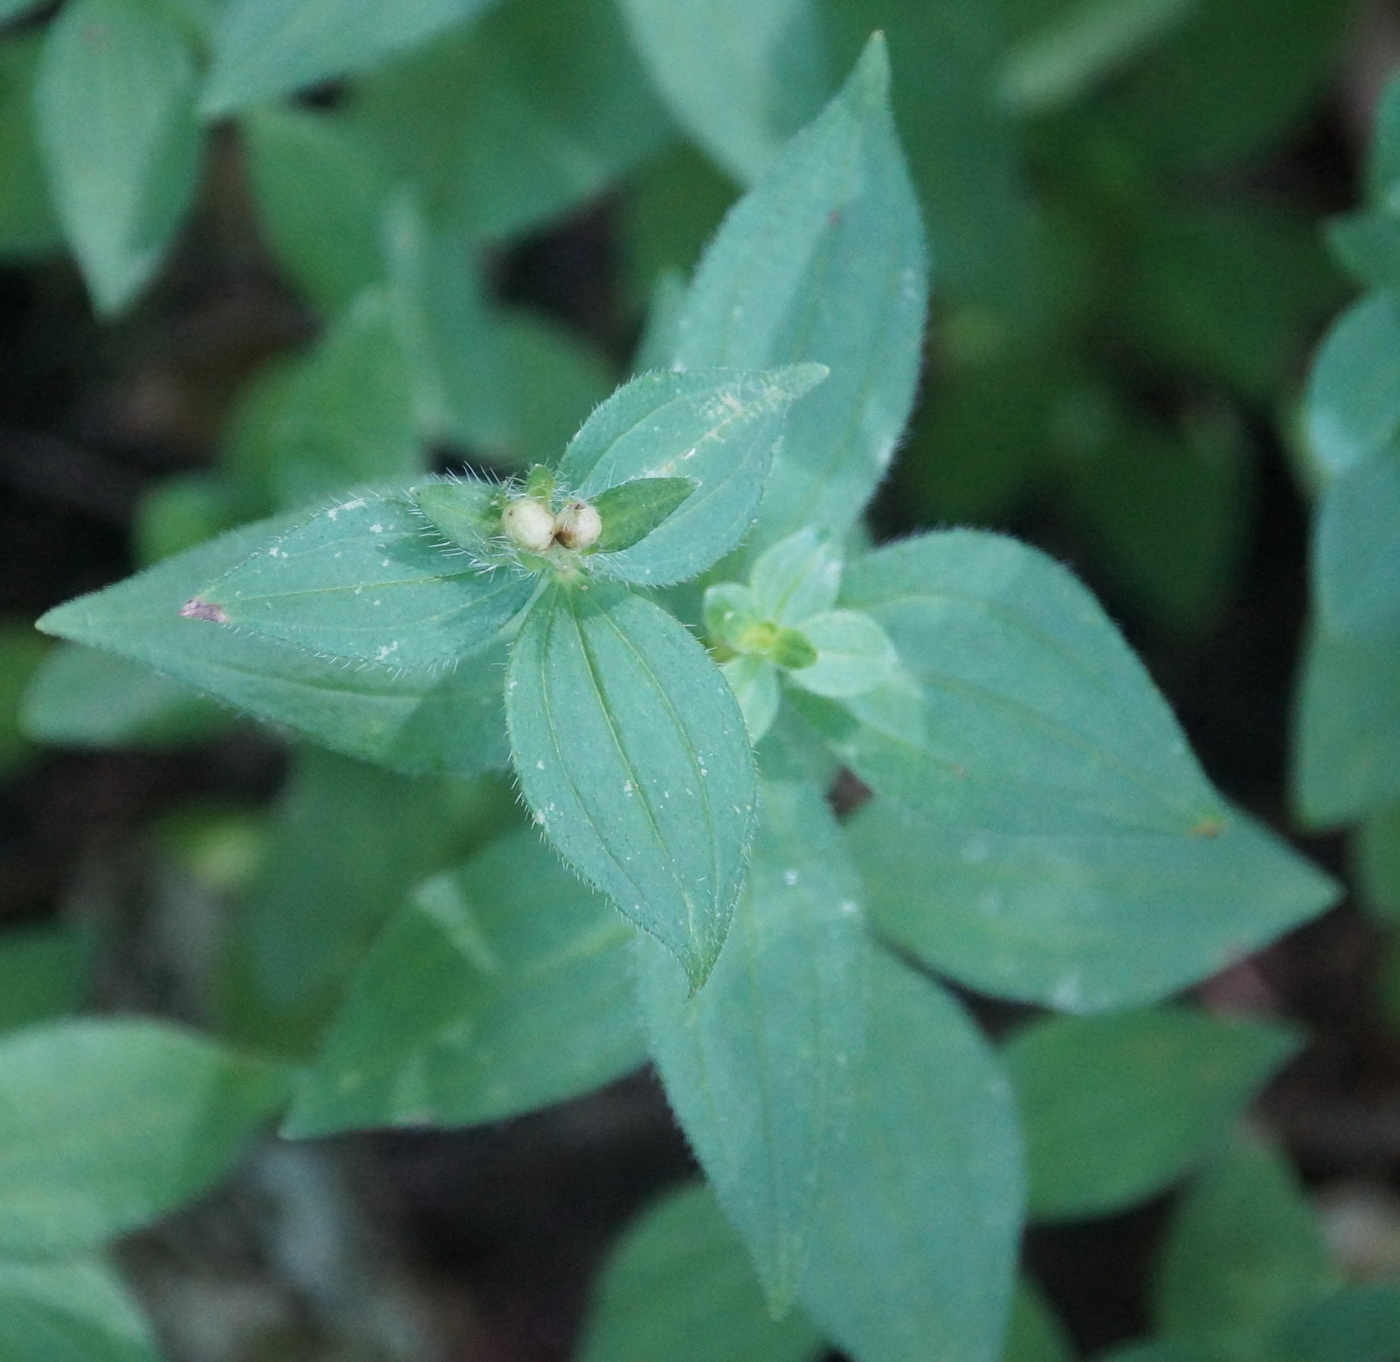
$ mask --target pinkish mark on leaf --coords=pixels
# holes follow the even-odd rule
[[[182,606],[179,613],[182,618],[204,620],[220,624],[229,624],[229,617],[222,606],[193,597]]]

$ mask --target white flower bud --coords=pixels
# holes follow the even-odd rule
[[[502,513],[501,521],[503,530],[512,543],[521,549],[533,554],[542,554],[552,546],[555,535],[555,518],[546,505],[532,497],[520,497],[509,502]]]
[[[574,500],[567,503],[557,517],[557,535],[559,542],[567,548],[578,550],[592,548],[598,541],[602,531],[601,517],[595,507],[585,501]]]

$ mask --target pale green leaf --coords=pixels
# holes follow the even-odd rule
[[[805,1362],[819,1353],[819,1339],[796,1311],[775,1322],[767,1310],[743,1247],[726,1221],[708,1188],[701,1186],[675,1192],[648,1210],[627,1232],[604,1267],[585,1326],[580,1356],[583,1362],[747,1362]]]
[[[532,607],[514,645],[506,685],[506,712],[515,764],[523,795],[556,846],[583,876],[612,897],[619,910],[677,954],[696,988],[706,979],[723,944],[742,884],[756,796],[754,766],[744,722],[728,686],[699,644],[662,609],[616,585],[596,581],[586,592],[557,586]]]
[[[475,240],[497,240],[552,220],[599,195],[608,185],[658,150],[671,135],[668,118],[649,88],[613,3],[600,0],[512,0],[496,7],[462,35],[452,34],[396,61],[356,86],[344,115],[358,134],[382,149],[397,177],[411,180],[421,193],[429,219]]]
[[[0,1250],[20,1257],[78,1253],[152,1220],[202,1192],[226,1174],[249,1142],[285,1098],[286,1082],[281,1070],[174,1027],[153,1021],[84,1019],[51,1024],[0,1039]]]
[[[694,0],[681,6],[665,0],[622,0],[622,11],[652,77],[677,120],[716,161],[742,183],[752,180],[769,165],[784,141],[818,111],[827,92],[824,36],[815,0]]]
[[[214,117],[270,97],[287,94],[328,79],[364,69],[394,53],[417,46],[429,38],[472,17],[489,4],[491,0],[396,0],[390,5],[377,0],[226,0],[215,27],[212,66],[201,96],[201,112]]]
[[[931,1356],[966,1362],[999,1362],[1014,1284],[1023,1195],[1019,1140],[1011,1089],[970,1018],[938,986],[882,952],[871,953],[866,1045],[848,1073],[852,1110],[844,1146],[830,1167],[798,1300],[813,1320],[845,1353],[872,1362],[927,1362]]]
[[[193,111],[197,64],[184,32],[155,0],[78,0],[64,7],[50,29],[35,92],[39,140],[56,208],[99,313],[114,314],[131,302],[157,269],[192,200],[203,139]]]
[[[1400,1353],[1400,1286],[1387,1282],[1376,1282],[1346,1289],[1303,1310],[1284,1329],[1280,1354],[1281,1362],[1393,1362]]]
[[[1213,1362],[1276,1362],[1279,1330],[1303,1307],[1335,1290],[1337,1280],[1320,1224],[1282,1154],[1241,1138],[1206,1172],[1179,1205],[1167,1234],[1156,1282],[1155,1314],[1162,1333],[1198,1349]]]
[[[1378,918],[1389,921],[1400,920],[1400,802],[1380,808],[1369,814],[1357,830],[1354,846],[1354,858],[1359,895],[1364,906]]]
[[[229,724],[229,713],[188,686],[150,668],[114,654],[75,645],[63,645],[53,649],[30,682],[20,716],[24,730],[34,740],[60,746],[89,747],[159,747],[181,745],[217,736]]]
[[[408,495],[366,493],[322,510],[196,593],[183,609],[187,616],[215,627],[240,629],[296,645],[322,657],[417,669],[442,665],[491,643],[526,603],[536,586],[533,576],[515,568],[491,568],[470,554],[438,548],[429,525]]]
[[[612,576],[649,585],[667,585],[694,577],[739,542],[752,523],[790,406],[822,381],[822,366],[806,363],[767,373],[739,373],[711,370],[649,373],[631,381],[594,412],[568,447],[558,468],[561,479],[585,499],[617,484],[640,477],[685,477],[695,483],[695,490],[665,523],[632,549],[609,555],[602,565]]]
[[[888,107],[888,67],[884,44],[876,39],[843,90],[809,128],[791,141],[753,190],[732,209],[699,268],[678,327],[677,363],[687,369],[718,365],[757,370],[800,361],[818,361],[831,371],[825,382],[793,411],[765,493],[751,548],[762,548],[809,525],[840,537],[854,524],[887,467],[914,396],[927,287],[922,230]]]
[[[1315,526],[1313,574],[1314,594],[1324,627],[1352,637],[1400,637],[1400,450],[1391,448],[1337,474],[1323,490]]]
[[[1223,1142],[1233,1121],[1263,1085],[1299,1048],[1300,1037],[1290,1030],[1254,1022],[1216,1019],[1203,1012],[1172,1007],[1085,1018],[1053,1017],[1034,1022],[1014,1034],[1001,1057],[1016,1090],[1026,1141],[1030,1215],[1042,1219],[1092,1216],[1116,1212],[1161,1190]]]
[[[499,1120],[589,1091],[643,1064],[646,1047],[637,1021],[627,944],[634,934],[605,899],[573,878],[533,832],[523,831],[499,840],[460,867],[429,880],[381,934],[357,974],[314,1062],[300,1083],[283,1135],[299,1137],[349,1129],[414,1124],[453,1126]]]
[[[835,698],[853,697],[873,690],[892,678],[898,666],[898,658],[893,645],[883,629],[868,615],[853,610],[834,610],[811,616],[801,624],[801,633],[817,652],[813,664],[788,671],[788,679],[794,684],[814,694]]]
[[[98,1259],[77,1258],[54,1262],[22,1262],[0,1259],[0,1358],[6,1362],[158,1362],[147,1323],[115,1274]]]
[[[845,1149],[848,1080],[862,1044],[865,947],[860,911],[862,890],[834,816],[818,788],[765,780],[760,783],[758,828],[747,883],[723,950],[705,987],[693,996],[679,964],[656,942],[638,939],[638,961],[643,1013],[666,1093],[714,1190],[753,1256],[771,1303],[780,1311],[791,1303],[806,1261],[819,1199]]]
[[[26,257],[60,248],[62,237],[37,147],[33,90],[42,44],[42,34],[8,36],[0,47],[0,183],[6,187],[0,198],[0,258]]]
[[[332,313],[351,303],[363,289],[381,280],[385,271],[379,222],[388,187],[382,168],[332,119],[304,108],[271,106],[249,110],[239,121],[261,225],[270,246],[290,277],[319,308]]]
[[[766,658],[755,654],[744,654],[725,661],[720,668],[733,692],[744,719],[751,743],[756,746],[768,731],[777,716],[781,698],[777,672],[773,664]]]
[[[749,586],[758,618],[783,626],[799,627],[812,616],[831,610],[838,598],[842,569],[841,560],[824,537],[811,528],[806,528],[768,548],[755,561],[749,577]]]
[[[249,714],[291,728],[341,752],[411,772],[442,771],[471,774],[505,764],[508,755],[499,719],[502,681],[500,652],[492,648],[467,660],[448,673],[411,673],[370,666],[349,670],[331,666],[296,647],[179,617],[179,611],[195,592],[291,527],[288,517],[252,524],[159,564],[106,590],[78,598],[49,612],[38,623],[44,631],[110,652],[156,670]]]

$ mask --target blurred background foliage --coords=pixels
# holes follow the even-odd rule
[[[0,806],[7,814],[0,844],[0,1023],[13,1027],[87,1004],[157,1010],[294,1059],[309,1052],[383,917],[410,888],[521,819],[504,780],[416,782],[315,750],[285,748],[178,684],[108,655],[40,641],[28,626],[43,609],[242,523],[362,483],[465,465],[508,472],[554,456],[587,413],[665,337],[681,283],[731,202],[832,92],[872,28],[889,34],[897,117],[932,243],[934,291],[921,403],[877,512],[878,535],[945,523],[1006,528],[1046,547],[1089,579],[1143,651],[1224,790],[1258,812],[1287,821],[1288,720],[1304,617],[1308,505],[1327,478],[1326,447],[1299,411],[1310,351],[1358,285],[1373,290],[1327,353],[1350,398],[1400,409],[1374,382],[1373,355],[1400,351],[1400,243],[1388,194],[1400,156],[1400,98],[1376,104],[1400,48],[1400,10],[1345,0],[771,0],[742,5],[609,0],[0,0]],[[687,1166],[659,1097],[643,1080],[521,1124],[512,1135],[362,1137],[342,1164],[294,1149],[263,1156],[242,1189],[282,1208],[268,1223],[242,1203],[133,1244],[128,1255],[176,1358],[427,1356],[422,1316],[504,1358],[563,1357],[598,1249],[647,1190]],[[1375,965],[1387,938],[1346,910],[1206,989],[1208,997],[1309,1022],[1322,1036],[1267,1109],[1307,1174],[1332,1189],[1328,1224],[1357,1261],[1400,1257],[1393,1179],[1400,1150],[1400,967]],[[1159,1203],[1128,1219],[1037,1232],[1029,1258],[1084,1347],[1146,1331],[1146,1260],[1164,1217]],[[1366,820],[1358,854],[1370,903],[1400,915],[1400,826],[1389,787],[1312,820]],[[1060,1357],[1026,1300],[1024,1358]],[[443,1305],[437,1275],[471,1277],[473,1306]],[[234,1327],[186,1325],[192,1299]],[[1336,868],[1346,857],[1336,838],[1310,848]],[[227,1345],[255,1329],[263,1352]]]

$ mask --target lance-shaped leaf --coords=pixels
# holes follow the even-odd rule
[[[609,556],[605,564],[610,575],[649,585],[667,585],[696,576],[739,542],[754,519],[790,405],[824,379],[821,365],[802,364],[762,374],[707,370],[645,374],[626,385],[595,411],[566,450],[558,471],[563,482],[585,499],[631,479],[687,477],[696,489],[664,523],[634,547]]]
[[[618,552],[632,547],[660,526],[696,489],[696,484],[688,478],[644,477],[613,486],[591,500],[601,520],[601,531],[595,549],[599,552]]]
[[[867,950],[859,910],[862,889],[835,819],[818,787],[764,780],[760,785],[759,821],[748,883],[723,950],[705,988],[691,996],[678,964],[656,943],[639,938],[637,956],[644,1017],[667,1095],[722,1204],[750,1250],[773,1306],[780,1312],[792,1302],[805,1261],[820,1196],[843,1144],[849,1076],[861,1045],[864,1002],[862,975]]]
[[[803,1362],[820,1352],[820,1339],[796,1311],[777,1322],[769,1315],[743,1248],[707,1187],[695,1186],[678,1191],[652,1207],[628,1230],[606,1264],[584,1329],[581,1362],[714,1362]]]
[[[78,1258],[59,1261],[0,1261],[0,1357],[51,1362],[159,1362],[148,1324],[114,1272],[98,1259]]]
[[[298,1137],[348,1129],[409,1124],[464,1125],[506,1118],[589,1091],[643,1064],[646,1050],[636,1016],[627,946],[634,934],[606,900],[573,877],[534,832],[527,830],[500,839],[470,861],[423,884],[405,910],[391,921],[364,962],[318,1056],[301,1083],[283,1135]]]
[[[678,325],[677,364],[689,369],[712,364],[752,369],[811,360],[828,366],[830,378],[794,411],[766,492],[754,543],[759,548],[809,525],[841,534],[854,523],[885,470],[913,402],[927,289],[923,234],[888,107],[888,64],[882,39],[873,39],[848,83],[813,124],[791,141],[754,189],[731,211],[700,266]]]
[[[489,643],[525,604],[535,587],[535,578],[520,571],[486,566],[472,554],[447,555],[409,496],[368,493],[323,510],[197,593],[181,610],[185,617],[238,628],[291,643],[326,657],[418,669],[448,663]],[[492,491],[481,483],[483,497]]]
[[[109,1238],[151,1220],[209,1187],[229,1170],[242,1150],[284,1098],[286,1083],[282,1070],[173,1027],[151,1021],[82,1019],[23,1031],[0,1042],[0,1087],[6,1098],[0,1117],[0,1249],[17,1256],[59,1256],[97,1247]]]
[[[754,765],[744,722],[730,689],[701,646],[669,614],[620,586],[596,581],[587,591],[555,586],[530,611],[513,648],[506,684],[506,713],[516,770],[528,805],[560,851],[584,877],[611,896],[619,909],[679,957],[694,988],[704,982],[721,950],[742,884],[756,796]]]
[[[798,1300],[813,1320],[849,1356],[881,1362],[926,1362],[933,1357],[959,1362],[999,1362],[1013,1287],[1022,1207],[1022,1180],[1018,1132],[1011,1089],[989,1048],[963,1010],[936,985],[881,950],[870,952],[866,1043],[848,1074],[852,1106],[845,1143],[829,1167]]]
[[[156,0],[81,0],[64,8],[49,31],[35,95],[40,145],[58,213],[100,313],[115,313],[132,300],[158,266],[194,194],[202,137],[193,113],[197,62],[181,26]]]
[[[335,667],[297,647],[180,617],[181,607],[199,590],[289,528],[292,519],[283,517],[251,524],[179,555],[104,590],[75,599],[47,613],[37,625],[46,632],[110,652],[152,668],[247,713],[295,730],[334,750],[411,773],[446,772],[469,775],[504,765],[508,757],[500,715],[503,656],[494,646],[465,659],[449,672],[408,672],[381,666]]]
[[[1229,810],[1203,776],[1166,704],[1129,648],[1087,591],[1050,559],[1007,538],[971,532],[926,535],[880,550],[848,568],[843,603],[866,610],[885,628],[910,679],[846,701],[844,722],[830,710],[822,714],[833,749],[884,798],[858,813],[852,832],[877,922],[923,958],[976,987],[1079,1011],[1153,1000],[1225,965],[1329,904],[1336,890],[1329,880],[1256,825]]]

